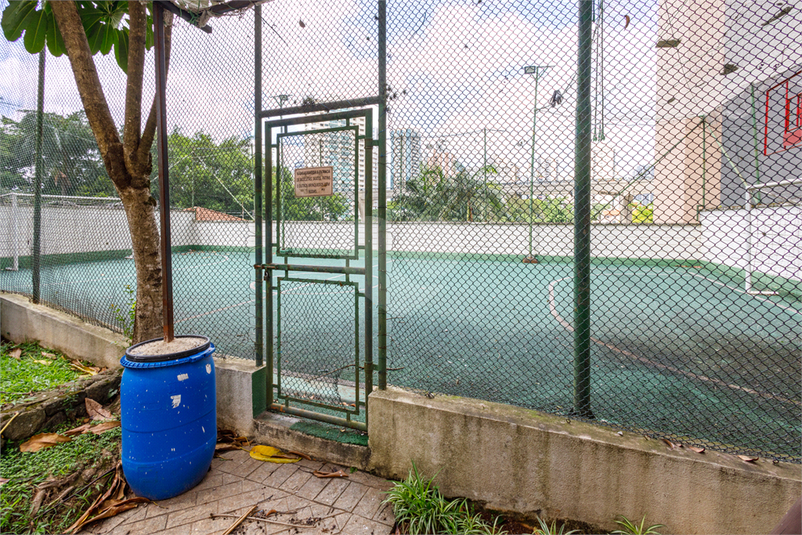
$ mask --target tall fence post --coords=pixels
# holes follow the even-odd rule
[[[576,133],[575,158],[574,259],[574,375],[573,410],[576,415],[588,418],[593,417],[590,407],[590,296],[591,196],[591,68],[593,0],[579,0],[579,24]]]
[[[33,215],[33,240],[32,263],[32,303],[39,303],[41,296],[41,276],[40,272],[41,264],[41,206],[43,163],[43,116],[45,72],[46,50],[42,50],[39,55],[38,74],[37,108],[35,154],[35,181]]]
[[[263,256],[262,246],[263,242],[262,192],[262,182],[263,178],[262,169],[262,134],[260,113],[262,108],[262,44],[261,5],[256,5],[254,9],[254,73],[254,95],[255,99],[254,110],[254,185],[255,262],[257,266],[262,264]],[[261,267],[255,267],[255,322],[255,363],[257,367],[263,366],[264,339],[263,328],[264,319],[263,314],[263,272]],[[268,378],[266,387],[272,393],[272,373]]]
[[[378,124],[379,136],[378,145],[379,149],[378,160],[378,245],[379,249],[378,268],[379,290],[378,301],[378,386],[380,390],[386,389],[387,320],[386,293],[387,289],[386,272],[386,168],[387,161],[386,152],[386,130],[387,126],[386,107],[387,90],[386,85],[386,0],[378,0],[378,53],[379,111]]]

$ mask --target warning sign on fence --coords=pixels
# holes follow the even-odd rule
[[[326,167],[317,167],[301,168],[295,169],[295,197],[303,197],[329,196],[333,195],[333,167],[328,166]]]

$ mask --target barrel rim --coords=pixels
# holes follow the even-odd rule
[[[129,347],[126,349],[124,358],[130,362],[145,363],[163,362],[182,359],[188,357],[204,352],[210,347],[211,341],[209,337],[197,334],[177,335],[175,338],[201,338],[205,339],[205,343],[190,349],[173,353],[158,355],[131,355],[130,350],[146,344],[162,340],[165,338],[157,338],[141,342]]]

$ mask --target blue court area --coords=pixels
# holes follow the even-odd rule
[[[596,420],[653,435],[668,436],[685,443],[703,443],[730,451],[763,452],[764,456],[799,460],[802,455],[802,302],[789,292],[776,296],[751,296],[744,291],[743,277],[711,264],[597,261],[592,265],[592,378],[591,405]],[[555,259],[524,265],[519,258],[486,258],[388,253],[388,383],[406,388],[485,399],[570,416],[573,391],[573,267],[569,261]],[[293,273],[281,283],[282,299],[273,291],[275,315],[273,340],[277,362],[287,374],[316,376],[332,383],[332,396],[355,379],[355,346],[363,354],[364,300],[347,281],[364,290],[363,277],[321,273]],[[245,251],[206,250],[177,253],[173,256],[176,332],[209,334],[222,354],[254,359],[255,321],[254,256]],[[135,284],[133,260],[121,258],[42,268],[42,300],[103,324],[121,327],[112,308],[126,303],[125,286]],[[30,270],[0,272],[0,289],[31,293]],[[296,258],[293,263],[344,265],[344,261]],[[378,298],[378,268],[374,258],[374,304]],[[374,307],[374,363],[376,358],[378,320]]]

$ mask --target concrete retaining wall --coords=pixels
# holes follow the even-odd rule
[[[28,298],[20,295],[0,293],[0,331],[5,338],[17,342],[32,340],[39,341],[42,346],[58,350],[71,357],[88,361],[100,366],[110,368],[120,367],[119,361],[130,344],[126,337],[110,330],[88,324],[73,316],[45,306],[32,304]]]
[[[551,518],[579,520],[606,530],[616,529],[616,514],[638,521],[645,514],[648,522],[665,524],[662,533],[705,534],[768,533],[802,494],[802,477],[799,466],[761,460],[749,464],[734,456],[712,452],[700,454],[684,449],[671,450],[664,442],[617,431],[502,404],[444,396],[432,398],[391,389],[372,393],[369,402],[370,469],[391,480],[406,478],[413,462],[424,475],[438,474],[435,481],[446,496],[463,496],[482,503],[492,509]]]
[[[497,510],[560,519],[579,520],[604,529],[615,529],[615,515],[624,515],[634,520],[646,515],[649,522],[665,524],[664,533],[763,533],[772,529],[802,492],[800,466],[762,461],[748,464],[733,456],[711,452],[699,454],[684,449],[670,450],[663,442],[591,425],[501,404],[444,396],[430,398],[397,390],[373,391],[369,404],[369,451],[357,446],[334,447],[330,442],[291,431],[281,415],[258,416],[264,409],[265,368],[248,361],[222,356],[215,357],[219,424],[279,446],[299,448],[325,460],[360,466],[389,479],[404,479],[414,461],[423,474],[437,474],[436,482],[447,496],[464,496]],[[33,339],[75,357],[114,368],[128,343],[122,336],[44,307],[33,305],[21,296],[0,293],[0,331],[13,341]]]
[[[0,331],[4,337],[15,342],[30,340],[38,341],[42,346],[58,350],[69,356],[112,369],[121,367],[119,362],[130,343],[127,338],[110,330],[88,324],[72,316],[44,306],[32,304],[28,298],[14,294],[0,293]],[[215,361],[218,426],[234,429],[244,434],[254,434],[254,418],[265,409],[264,389],[265,379],[265,367],[257,368],[252,361],[217,355]]]

